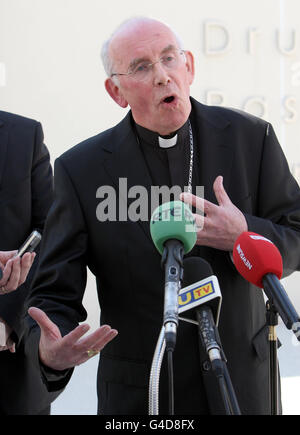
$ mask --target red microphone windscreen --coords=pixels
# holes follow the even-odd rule
[[[271,241],[260,235],[252,232],[243,232],[236,240],[233,251],[233,257],[234,263],[239,273],[248,281],[261,288],[263,288],[262,278],[269,273],[276,275],[279,280],[281,278],[283,269],[282,258],[278,249]]]

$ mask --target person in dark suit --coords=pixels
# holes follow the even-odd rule
[[[270,410],[268,390],[268,344],[265,306],[262,292],[244,280],[237,272],[230,258],[235,239],[246,230],[257,232],[267,237],[277,245],[283,258],[285,276],[300,267],[300,189],[291,174],[271,124],[242,112],[219,107],[207,107],[190,97],[190,87],[194,77],[194,60],[191,52],[183,50],[177,37],[167,25],[151,19],[141,18],[124,23],[104,46],[103,55],[108,76],[105,85],[110,96],[122,107],[132,109],[118,125],[72,148],[55,161],[55,198],[45,229],[39,268],[30,299],[30,330],[27,341],[28,349],[50,392],[65,386],[72,374],[73,367],[84,362],[95,353],[101,350],[97,384],[99,414],[147,414],[149,377],[153,355],[163,321],[164,277],[160,256],[151,239],[149,224],[151,213],[151,187],[156,186],[188,186],[195,192],[195,186],[205,186],[204,228],[197,233],[197,244],[189,255],[202,257],[208,261],[219,280],[223,298],[219,330],[232,381],[242,414],[268,414]],[[205,359],[199,357],[197,327],[180,322],[174,359],[175,414],[211,414],[224,412],[211,385],[211,370]],[[86,283],[86,266],[96,276],[102,326],[87,336],[88,324],[79,324],[87,318],[82,302]],[[133,209],[138,210],[138,198],[133,196],[134,188],[142,186],[147,195],[147,219],[132,219]],[[168,414],[168,389],[164,366],[162,370],[160,389],[160,414]],[[186,193],[180,198],[190,204],[197,200],[193,193]],[[40,350],[32,353],[34,346]]]
[[[22,258],[12,259],[17,250],[24,242],[34,229],[42,233],[47,213],[53,200],[53,178],[48,151],[43,142],[43,131],[40,123],[15,114],[0,111],[0,242],[2,250],[7,251],[0,256],[1,277],[0,284],[0,323],[1,331],[5,337],[1,343],[0,362],[1,371],[0,380],[0,413],[4,415],[49,413],[49,406],[52,399],[42,382],[38,373],[24,354],[24,305],[36,266],[36,261],[32,264],[36,254],[24,254]]]

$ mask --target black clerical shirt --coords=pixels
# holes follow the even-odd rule
[[[174,186],[180,186],[182,192],[187,190],[189,179],[190,157],[190,146],[189,119],[179,130],[175,132],[173,136],[177,133],[177,144],[169,148],[161,148],[159,144],[159,135],[154,132],[135,124],[137,138],[146,162],[153,186],[167,186],[170,188]],[[196,195],[196,186],[200,186],[199,165],[199,151],[194,132],[193,135],[193,147],[194,151],[193,156],[192,191]],[[196,244],[193,249],[188,255],[190,256],[199,255],[199,248]],[[170,197],[168,201],[179,200],[179,197]],[[161,205],[163,197],[159,197],[159,202]],[[193,207],[193,212],[197,211]]]
[[[138,141],[145,159],[152,182],[152,186],[167,186],[170,188],[173,186],[180,186],[182,191],[187,190],[189,177],[190,159],[190,147],[189,122],[188,120],[181,128],[171,136],[177,135],[177,144],[169,148],[164,148],[160,147],[158,134],[140,126],[135,123]],[[198,181],[197,172],[197,146],[194,138],[194,158],[192,183],[195,187]],[[163,138],[170,138],[165,136]]]

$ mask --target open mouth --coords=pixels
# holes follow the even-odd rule
[[[175,97],[173,96],[170,96],[166,97],[163,101],[163,102],[168,104],[172,103],[175,99]]]

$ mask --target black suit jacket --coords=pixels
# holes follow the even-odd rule
[[[11,250],[18,249],[34,228],[42,232],[47,214],[53,199],[53,179],[48,150],[43,143],[43,134],[41,125],[37,122],[20,116],[0,111],[0,250]],[[29,414],[39,412],[50,404],[49,394],[42,383],[39,375],[24,354],[24,344],[22,339],[24,331],[24,302],[27,296],[37,262],[35,261],[26,282],[17,291],[0,297],[0,316],[13,330],[13,338],[17,344],[16,354],[12,354],[8,351],[0,351],[0,412],[4,414]]]
[[[97,189],[102,186],[112,186],[116,191],[116,212],[118,217],[119,201],[127,201],[128,208],[135,199],[128,199],[119,189],[119,178],[126,178],[128,186],[144,186],[150,191],[151,179],[133,130],[130,113],[119,125],[78,145],[57,159],[55,167],[55,200],[47,221],[39,271],[29,304],[42,308],[60,327],[63,333],[67,333],[86,317],[82,302],[86,281],[86,264],[96,277],[98,295],[101,308],[101,323],[107,323],[119,330],[119,335],[101,353],[98,381],[99,411],[105,414],[146,414],[149,375],[152,359],[162,322],[164,273],[160,266],[161,258],[151,240],[149,222],[133,221],[98,222],[95,211],[101,200],[97,195]],[[274,241],[282,255],[286,274],[300,267],[300,190],[289,171],[287,163],[270,124],[246,114],[222,108],[206,107],[193,100],[192,123],[200,148],[200,175],[207,199],[216,203],[212,185],[217,175],[223,175],[225,188],[231,199],[245,214],[250,230],[260,233]],[[199,254],[208,260],[219,280],[223,298],[219,329],[230,373],[242,413],[265,414],[269,412],[268,395],[268,347],[263,292],[248,283],[235,270],[227,252],[201,247]],[[175,413],[180,414],[220,412],[217,394],[210,387],[204,395],[204,384],[208,387],[211,381],[211,374],[198,350],[197,328],[192,325],[180,324],[174,359],[175,393]],[[164,367],[161,377],[161,390],[160,413],[167,413],[167,389]],[[55,390],[65,384],[69,377],[69,372],[65,377],[48,379],[48,388]],[[28,343],[38,342],[38,329],[33,325]]]

